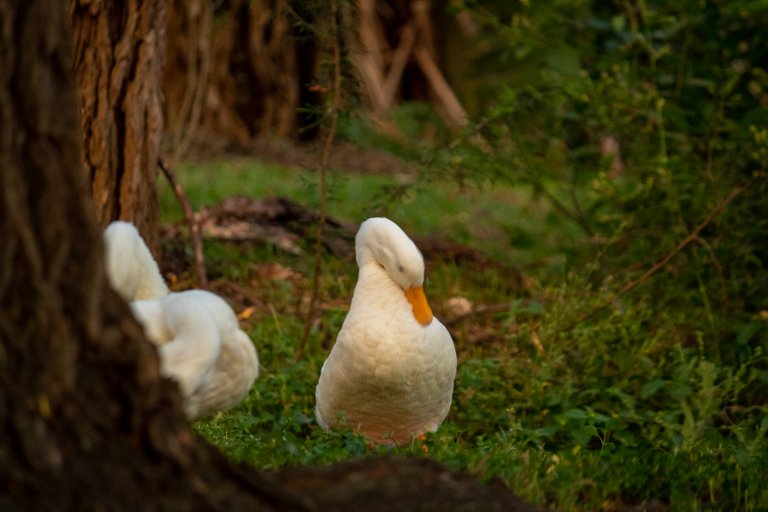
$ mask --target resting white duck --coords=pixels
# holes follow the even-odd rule
[[[130,306],[135,316],[143,326],[148,338],[158,346],[162,374],[178,382],[185,404],[186,415],[191,419],[203,417],[235,406],[244,398],[258,376],[259,361],[256,350],[251,340],[240,328],[235,313],[223,299],[213,293],[202,290],[189,290],[169,294],[158,299],[131,302]]]
[[[449,332],[432,314],[423,290],[424,262],[422,255],[414,243],[398,225],[386,218],[371,218],[362,223],[357,233],[355,245],[359,274],[349,310],[329,356],[323,365],[316,391],[316,420],[323,429],[343,425],[356,429],[371,442],[404,444],[425,433],[437,431],[450,409],[457,362],[455,349]]]
[[[256,350],[251,340],[240,328],[234,312],[224,300],[211,292],[196,290],[170,293],[150,252],[135,226],[128,222],[116,221],[108,226],[103,235],[106,251],[106,270],[111,285],[130,305],[134,315],[143,326],[148,339],[158,346],[162,375],[177,381],[184,398],[185,412],[191,420],[236,406],[247,393],[258,375],[259,362]]]
[[[112,287],[127,301],[150,299],[154,299],[167,295],[169,291],[167,286],[162,277],[157,264],[135,226],[129,222],[115,221],[110,224],[103,233],[103,237],[106,253],[106,269],[108,278]]]

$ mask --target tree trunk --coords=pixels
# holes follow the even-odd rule
[[[0,3],[0,68],[4,74],[0,89],[0,240],[0,341],[0,423],[4,428],[0,444],[0,510],[299,510],[301,506],[251,469],[233,465],[189,430],[176,386],[159,377],[156,352],[132,317],[126,304],[108,287],[105,277],[100,231],[93,222],[81,160],[71,69],[71,38],[65,24],[65,5],[58,0],[14,0]]]
[[[81,0],[71,0],[70,14],[73,25],[74,68],[81,105],[81,125],[85,143],[82,147],[82,158],[89,183],[98,222],[102,228],[115,219],[133,221],[152,250],[156,251],[157,239],[158,207],[156,194],[157,162],[163,127],[161,82],[156,78],[161,74],[164,62],[165,34],[165,0],[128,0],[124,2]]]
[[[196,0],[170,0],[168,12],[168,58],[165,70],[165,92],[170,144],[176,157],[182,156],[193,140],[202,148],[220,143],[225,148],[232,144],[247,146],[256,136],[301,137],[315,120],[316,114],[298,111],[303,107],[317,106],[322,99],[310,86],[315,79],[317,63],[316,37],[308,27],[312,20],[311,14],[301,11],[301,3],[288,0],[267,0],[256,2],[233,0],[226,2],[214,13],[209,3]]]

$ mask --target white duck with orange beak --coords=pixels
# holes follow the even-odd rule
[[[436,431],[445,418],[450,408],[457,363],[455,348],[451,337],[444,325],[434,318],[423,291],[424,275],[424,259],[415,244],[398,225],[386,218],[371,218],[362,223],[356,236],[356,257],[359,268],[358,279],[348,313],[329,356],[323,365],[316,391],[316,420],[323,429],[344,425],[363,434],[370,442],[405,444],[424,433]]]

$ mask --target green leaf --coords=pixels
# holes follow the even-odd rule
[[[578,52],[572,48],[560,46],[547,51],[545,57],[545,61],[550,68],[563,76],[577,76],[581,68]]]
[[[605,424],[612,420],[611,419],[610,417],[604,414],[597,412],[598,413],[594,413],[593,418],[596,423]]]
[[[587,416],[586,412],[582,409],[578,408],[568,410],[563,415],[570,419],[581,420],[586,420]]]
[[[747,344],[752,337],[759,332],[762,327],[762,324],[757,322],[749,322],[742,327],[738,334],[736,338],[736,345],[743,345]]]
[[[641,398],[645,400],[646,399],[652,396],[667,384],[667,381],[663,379],[655,379],[655,380],[648,382],[644,384],[641,390]]]
[[[585,425],[581,427],[572,431],[571,430],[571,434],[578,444],[582,445],[586,445],[590,442],[592,438],[599,435],[597,428],[591,425]]]
[[[534,434],[538,437],[548,437],[557,432],[558,428],[556,425],[553,424],[546,427],[539,428],[534,431]]]
[[[518,312],[533,315],[540,315],[544,313],[545,309],[543,305],[539,301],[532,300],[521,308]]]
[[[611,27],[617,32],[620,32],[624,30],[626,26],[626,17],[623,15],[616,15],[611,18],[610,23]]]

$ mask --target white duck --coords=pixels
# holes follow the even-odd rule
[[[450,333],[432,314],[423,291],[424,261],[418,248],[399,226],[386,218],[371,218],[362,223],[356,236],[356,257],[359,268],[359,275],[349,310],[329,356],[323,365],[316,391],[316,420],[324,430],[340,424],[355,428],[371,442],[403,444],[424,433],[436,431],[449,412],[457,364],[456,353]]]
[[[256,350],[251,340],[240,328],[234,312],[224,300],[213,293],[201,290],[190,290],[172,293],[158,299],[131,302],[130,306],[135,316],[143,326],[149,339],[158,346],[162,374],[177,381],[185,401],[185,412],[191,420],[236,406],[248,392],[258,375],[259,362]]]
[[[103,233],[103,237],[106,253],[106,269],[108,278],[112,287],[127,301],[150,299],[154,299],[167,295],[169,291],[161,275],[157,264],[135,226],[129,222],[115,221],[110,224]]]
[[[106,251],[106,270],[111,285],[130,305],[135,317],[142,323],[148,338],[157,346],[163,375],[177,381],[185,401],[185,411],[190,419],[206,416],[234,406],[240,402],[258,376],[258,356],[252,341],[240,328],[234,312],[223,299],[210,292],[199,290],[170,293],[150,252],[135,226],[128,222],[116,221],[108,226],[103,235]]]

